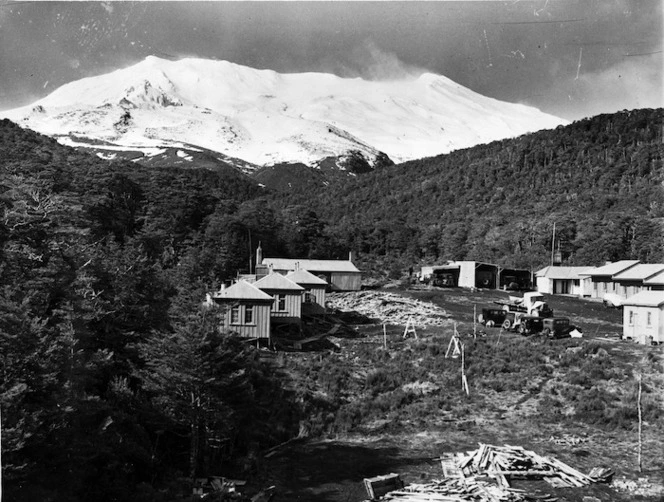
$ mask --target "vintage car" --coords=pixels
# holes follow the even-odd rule
[[[521,334],[525,336],[539,333],[543,331],[543,326],[544,318],[537,316],[533,316],[525,315],[520,317],[516,330]]]
[[[555,317],[551,318],[546,318],[542,320],[542,334],[551,338],[566,338],[571,336],[570,333],[574,328],[570,324],[569,318],[559,317]]]
[[[508,312],[503,309],[495,308],[486,308],[482,309],[482,313],[478,315],[478,322],[488,327],[501,326],[504,322],[508,316]]]

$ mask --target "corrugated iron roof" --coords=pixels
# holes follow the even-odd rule
[[[548,266],[534,273],[538,277],[543,277],[551,279],[581,279],[580,274],[593,269],[595,267],[587,266],[570,267],[552,266]]]
[[[606,265],[590,269],[584,272],[579,275],[592,276],[612,276],[626,270],[631,267],[639,263],[639,260],[622,260],[616,262],[610,263]]]
[[[630,297],[623,301],[623,305],[630,306],[635,306],[658,307],[664,305],[664,291],[643,291]]]
[[[360,273],[359,269],[351,262],[347,260],[320,260],[298,259],[274,258],[264,258],[262,264],[271,266],[276,270],[285,270],[294,271],[298,269],[304,269],[313,272],[341,272]]]
[[[303,291],[303,288],[288,278],[278,273],[270,273],[269,275],[265,276],[253,283],[253,286],[262,290],[276,290],[299,291]]]
[[[253,285],[243,280],[239,280],[234,284],[227,288],[212,294],[212,298],[216,299],[235,300],[253,300],[272,301],[273,297],[262,291]]]
[[[661,272],[652,276],[645,280],[644,281],[644,285],[664,285],[664,271]]]
[[[664,264],[638,264],[622,272],[618,273],[613,276],[613,280],[633,280],[638,281],[647,279],[663,271],[664,271]]]
[[[327,281],[320,278],[308,271],[303,269],[300,269],[293,272],[288,273],[285,277],[289,279],[298,284],[311,285],[328,285]]]

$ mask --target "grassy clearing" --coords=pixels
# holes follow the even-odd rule
[[[471,395],[461,389],[461,359],[444,357],[454,330],[447,327],[418,328],[418,338],[403,338],[403,326],[388,326],[385,347],[382,325],[357,326],[355,337],[340,339],[340,352],[283,354],[284,362],[310,412],[302,424],[311,441],[279,455],[271,466],[270,483],[281,485],[292,501],[317,492],[316,500],[362,500],[353,487],[365,477],[397,470],[409,481],[440,476],[440,468],[430,460],[444,452],[474,449],[478,442],[521,445],[559,458],[584,471],[600,465],[612,467],[621,476],[631,479],[647,476],[661,483],[664,471],[662,432],[664,427],[663,415],[664,359],[661,348],[639,346],[632,343],[599,338],[552,340],[541,337],[523,337],[495,329],[476,337],[469,335],[468,310],[483,298],[467,298],[464,311],[457,314],[465,352],[465,367]],[[360,468],[347,472],[324,456],[308,463],[304,470],[321,477],[321,483],[328,487],[323,495],[315,483],[299,483],[296,476],[285,483],[279,477],[279,461],[295,462],[316,442],[325,441],[327,451],[351,445],[348,457],[359,456]],[[636,399],[638,371],[643,373],[644,462],[647,474],[639,474],[636,468],[637,418]],[[602,310],[588,312],[589,305],[580,304],[579,312],[599,326],[610,326],[614,321],[601,318]],[[392,460],[381,458],[387,446]],[[464,304],[457,291],[453,303]],[[610,500],[622,500],[620,494],[612,493]],[[318,470],[331,474],[324,480]],[[449,312],[452,302],[441,305]]]

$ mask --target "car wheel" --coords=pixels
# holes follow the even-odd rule
[[[495,326],[495,322],[493,320],[489,320],[486,322],[486,326],[489,327],[493,327]]]
[[[510,320],[509,319],[505,319],[502,324],[502,328],[506,330],[509,330],[512,326],[512,324]]]

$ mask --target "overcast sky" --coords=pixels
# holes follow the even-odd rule
[[[134,64],[150,54],[171,59],[191,56],[232,61],[239,64],[285,72],[324,71],[347,77],[384,79],[425,72],[440,73],[480,93],[503,100],[527,104],[568,119],[633,108],[663,106],[663,0],[592,0],[371,2],[11,2],[0,0],[0,110],[28,104],[67,82]]]

